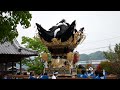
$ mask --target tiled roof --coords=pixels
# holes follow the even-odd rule
[[[2,44],[0,44],[0,54],[13,54],[20,55],[24,55],[37,56],[38,54],[38,52],[34,50],[30,50],[23,47],[19,45],[18,41],[17,40],[13,40],[13,43],[9,42],[6,42]]]

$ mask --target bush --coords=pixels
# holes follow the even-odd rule
[[[102,62],[100,63],[101,69],[104,69],[108,74],[112,73],[112,66],[111,68],[112,63],[107,61]]]
[[[120,61],[111,62],[105,61],[106,62],[101,62],[100,64],[103,70],[104,68],[105,70],[108,74],[113,74],[120,75]]]
[[[43,63],[39,61],[39,58],[35,58],[35,59],[31,61],[33,62],[29,62],[27,63],[28,69],[28,71],[34,71],[36,73],[34,74],[39,74],[43,73],[44,65]]]
[[[111,65],[112,71],[111,69],[112,74],[115,74],[120,75],[120,61],[116,61],[112,63]]]

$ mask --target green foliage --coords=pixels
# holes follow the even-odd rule
[[[117,74],[115,75],[119,74],[120,76],[120,61],[111,62],[105,61],[106,62],[101,62],[100,64],[103,70],[104,68],[105,70],[108,74]]]
[[[106,71],[107,69],[110,73],[115,74],[119,74],[120,76],[120,44],[116,44],[114,48],[114,49],[113,51],[109,45],[109,51],[105,52],[104,53],[104,54],[107,60],[108,59],[109,60],[111,64],[110,63],[110,67],[109,64],[104,64],[104,69],[106,67],[107,68]],[[109,68],[108,69],[108,67],[109,67]],[[108,70],[109,69],[111,70]]]
[[[111,68],[112,63],[107,61],[103,61],[105,62],[101,62],[100,65],[102,69],[103,69],[108,73],[112,73],[112,66]]]
[[[39,57],[36,57],[32,60],[31,58],[27,58],[23,60],[22,61],[22,65],[24,65],[28,66],[28,71],[34,71],[36,75],[37,74],[41,74],[42,73],[44,68],[44,64],[41,62]]]
[[[49,53],[49,52],[46,46],[41,42],[39,38],[35,37],[31,38],[23,36],[22,39],[22,43],[20,44],[25,44],[26,48],[30,48],[34,50],[36,50],[40,53],[44,51],[45,52]]]
[[[32,15],[28,12],[30,11],[0,11],[0,34],[1,32],[0,37],[0,42],[2,42],[7,41],[5,40],[11,41],[16,37],[18,36],[17,27],[18,23],[19,24],[22,26],[24,27],[22,28],[26,28],[30,27],[30,21],[32,17]]]
[[[109,51],[105,52],[104,53],[104,54],[106,58],[107,59],[111,61],[111,62],[120,61],[120,44],[116,44],[114,48],[114,49],[113,51],[109,45]]]
[[[120,43],[118,44],[116,44],[114,49],[117,62],[118,61],[120,61]]]
[[[45,52],[49,53],[49,51],[46,46],[42,43],[38,37],[32,37],[34,38],[24,37],[26,36],[22,37],[22,44],[24,44],[26,48],[31,48],[33,50],[37,50],[40,54],[41,52]],[[28,65],[28,71],[33,71],[37,74],[39,74],[43,72],[44,66],[42,62],[39,60],[41,59],[40,55],[36,57],[35,56],[33,60],[29,59],[25,60],[23,60],[22,64],[26,65],[27,67]],[[49,54],[49,61],[51,58],[51,54]]]
[[[114,49],[113,51],[109,45],[109,51],[107,52],[103,52],[105,56],[105,58],[111,61],[115,61],[116,59],[116,52],[115,54]]]
[[[40,61],[39,57],[36,57],[35,59],[28,62],[26,64],[29,68],[28,67],[28,71],[34,71],[36,75],[37,74],[41,74],[42,73],[44,68],[44,64],[41,62]]]
[[[120,61],[114,61],[116,62],[112,62],[111,67],[112,68],[111,71],[112,74],[120,75]]]

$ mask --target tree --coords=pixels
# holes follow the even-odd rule
[[[33,50],[37,50],[39,53],[44,52],[51,53],[49,51],[46,46],[42,43],[38,37],[35,37],[31,38],[23,36],[22,39],[22,44],[24,44],[26,48],[31,48]],[[43,73],[42,72],[44,68],[44,66],[41,60],[41,56],[40,55],[36,57],[33,58],[35,59],[31,60],[30,58],[27,58],[27,60],[22,60],[22,64],[26,65],[27,67],[28,65],[28,71],[33,70],[31,71],[35,71],[36,75],[37,74]],[[50,58],[50,54],[49,55],[49,60]]]
[[[18,36],[17,26],[19,23],[22,27],[23,25],[23,28],[27,28],[30,27],[30,21],[32,17],[32,16],[29,11],[0,11],[0,34],[1,32],[0,37],[0,42],[11,41]]]
[[[105,56],[105,58],[112,62],[114,62],[120,60],[120,44],[116,44],[114,48],[114,49],[113,51],[109,45],[109,51],[105,52],[103,52]]]
[[[116,59],[116,55],[114,51],[114,49],[113,51],[109,45],[109,50],[107,52],[103,52],[105,56],[105,58],[109,60],[110,61],[115,61]]]
[[[120,61],[120,43],[118,44],[116,44],[114,49],[117,62],[118,61]]]
[[[26,64],[29,68],[28,67],[28,71],[34,71],[36,75],[37,74],[41,74],[42,73],[44,68],[44,65],[41,61],[40,63],[40,59],[41,58],[37,57],[33,60],[28,60],[30,61],[26,62]]]
[[[109,74],[112,73],[112,69],[113,69],[111,65],[112,65],[112,63],[108,61],[104,61],[100,63],[100,65],[102,68],[103,69]]]
[[[23,36],[22,39],[21,45],[22,44],[24,44],[26,48],[31,48],[33,50],[37,50],[39,53],[44,52],[50,53],[48,49],[41,41],[39,37],[35,37],[31,38]]]
[[[112,70],[108,70],[113,74],[117,74],[120,75],[120,44],[116,44],[113,51],[111,48],[112,47],[109,47],[109,51],[105,52],[104,52],[106,59],[108,59],[109,60],[111,64],[110,63],[109,69],[112,68],[110,69]],[[103,65],[103,64],[102,62],[102,66],[104,66],[105,67],[104,68],[109,66],[107,65],[105,65],[106,63]]]

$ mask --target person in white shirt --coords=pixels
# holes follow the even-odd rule
[[[52,79],[56,79],[58,72],[55,72],[54,74],[53,72]]]
[[[91,67],[88,68],[90,69],[88,70],[93,71],[93,68]]]
[[[53,73],[52,79],[56,79],[55,73],[54,75]]]

